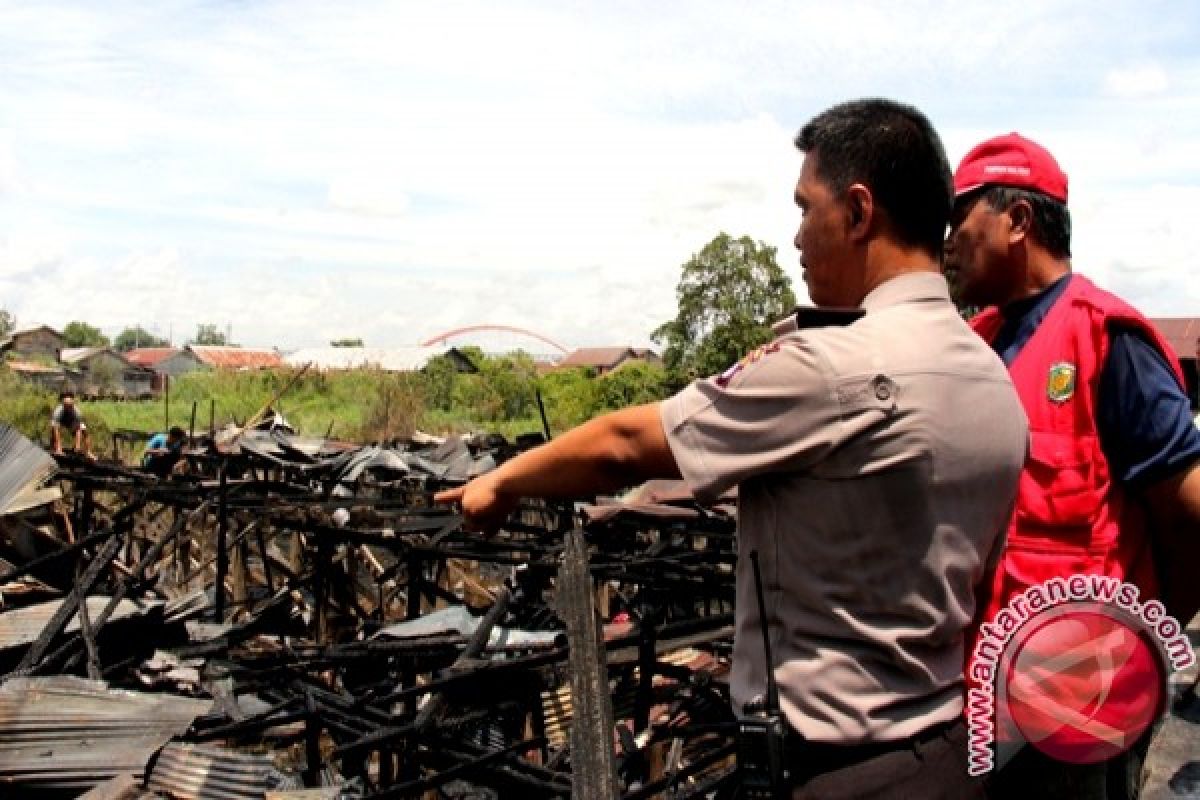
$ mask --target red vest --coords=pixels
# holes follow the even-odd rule
[[[1030,453],[1020,480],[1014,517],[1009,527],[1005,549],[990,584],[990,596],[981,597],[975,623],[989,622],[1014,596],[1055,576],[1067,577],[1076,573],[1112,576],[1140,587],[1142,602],[1159,594],[1143,514],[1113,479],[1098,437],[1096,417],[1099,378],[1109,349],[1108,323],[1140,329],[1166,356],[1182,387],[1184,380],[1176,356],[1161,335],[1135,309],[1076,273],[1008,369],[1030,422]],[[994,306],[972,319],[971,326],[990,344],[1004,321]]]

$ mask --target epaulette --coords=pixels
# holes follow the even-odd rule
[[[796,308],[792,314],[772,325],[773,332],[778,336],[799,330],[828,327],[843,327],[851,324],[864,316],[866,312],[860,308],[817,307],[802,306]]]

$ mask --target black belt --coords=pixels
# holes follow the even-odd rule
[[[941,736],[963,721],[960,716],[947,721],[936,724],[912,736],[899,740],[848,745],[806,740],[790,727],[786,743],[786,758],[795,783],[800,784],[819,775],[854,765],[888,753],[911,749],[914,745],[927,743]]]

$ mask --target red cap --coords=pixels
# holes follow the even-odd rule
[[[954,175],[955,196],[959,196],[987,185],[1010,186],[1042,193],[1063,203],[1067,203],[1068,187],[1067,177],[1048,150],[1015,132],[990,139],[976,146],[963,158]]]

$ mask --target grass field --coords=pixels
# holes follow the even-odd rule
[[[297,370],[197,371],[172,379],[169,391],[151,402],[80,401],[80,408],[92,434],[93,448],[100,454],[113,453],[113,434],[118,431],[161,432],[174,425],[199,433],[231,423],[241,425],[271,404],[301,433],[362,443],[404,438],[417,429],[436,435],[470,432],[500,433],[513,440],[519,434],[543,431],[536,400],[540,392],[553,435],[558,434],[602,412],[666,397],[665,371],[659,366],[636,362],[600,376],[581,368],[540,373],[527,355],[492,356],[472,353],[478,372],[460,373],[448,359],[435,359],[422,372],[396,373],[365,369],[320,373]],[[0,363],[0,421],[8,422],[34,440],[49,445],[49,416],[58,398],[23,381]]]
[[[510,419],[489,417],[472,408],[429,409],[427,403],[428,383],[421,374],[393,374],[370,369],[321,374],[309,373],[298,376],[295,371],[223,372],[194,372],[173,380],[169,393],[150,401],[80,401],[80,408],[93,436],[93,448],[102,455],[111,452],[113,432],[120,430],[159,432],[175,424],[187,430],[194,424],[197,433],[209,431],[210,418],[218,429],[228,423],[242,424],[270,402],[301,433],[364,443],[406,436],[417,429],[436,434],[476,431],[499,432],[511,438],[522,433],[543,429],[537,414]],[[6,371],[0,369],[0,418],[45,446],[49,445],[49,415],[57,401],[55,394],[29,386]]]

